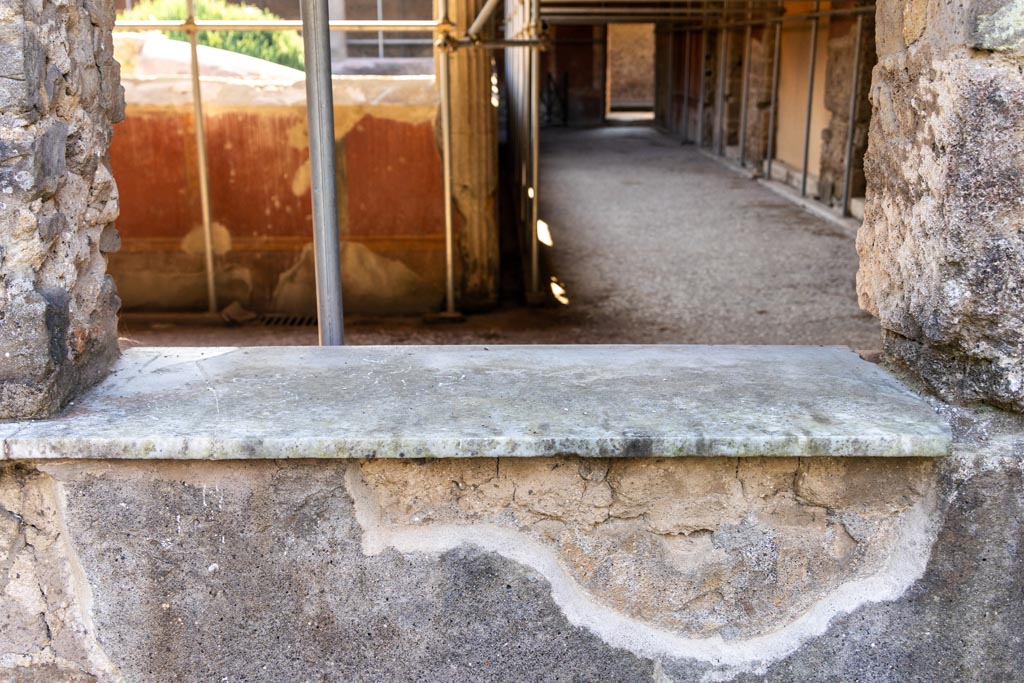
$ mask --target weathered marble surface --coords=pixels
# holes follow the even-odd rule
[[[5,459],[76,458],[160,458],[187,459],[351,457],[368,458],[582,456],[943,456],[950,446],[949,428],[931,407],[885,371],[843,348],[708,346],[467,346],[459,347],[409,347],[160,349],[141,348],[128,351],[107,380],[75,403],[59,419],[0,425]]]

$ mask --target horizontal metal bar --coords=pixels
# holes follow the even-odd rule
[[[433,39],[428,38],[410,39],[405,39],[385,38],[384,43],[385,47],[392,46],[432,46],[434,43]],[[375,46],[379,44],[379,40],[375,38],[368,38],[356,39],[350,38],[345,42],[351,46],[356,46],[371,45]]]
[[[697,27],[701,27],[700,17],[692,15],[677,15],[671,16],[656,14],[608,15],[597,14],[593,15],[577,15],[547,14],[541,13],[544,21],[552,25],[587,25],[611,23],[629,24],[634,23],[646,23],[687,24]]]
[[[723,10],[715,11],[711,10],[701,13],[679,13],[653,6],[647,8],[638,6],[625,11],[608,12],[608,8],[596,7],[592,8],[593,14],[588,14],[591,8],[581,12],[574,8],[572,12],[565,9],[554,9],[542,10],[542,17],[551,24],[645,23],[657,22],[674,23],[691,23],[695,26],[713,29],[741,28],[748,26],[764,26],[781,23],[808,21],[823,17],[867,15],[873,15],[876,6],[856,7],[788,15],[764,17],[751,20],[731,21],[722,23],[700,22],[701,18],[709,16],[722,16]]]
[[[809,21],[825,17],[865,15],[874,15],[876,7],[872,6],[853,7],[831,10],[826,10],[779,16],[771,18],[766,21],[762,19],[757,19],[746,21],[732,21],[713,25],[713,28],[724,29],[766,25],[776,23],[783,23]]]
[[[466,37],[457,40],[455,43],[459,48],[470,47],[474,46],[479,47],[493,49],[516,48],[521,47],[544,47],[545,41],[538,39],[500,39],[481,41],[474,41],[470,38]]]
[[[716,16],[722,16],[723,10],[714,10],[703,8],[692,8],[682,7],[672,8],[649,6],[614,7],[595,4],[591,6],[562,6],[560,1],[556,4],[541,7],[542,16],[551,15],[582,15],[590,13],[608,15],[644,13],[655,13],[659,15],[668,16],[684,15],[701,16],[711,15]],[[747,10],[738,9],[724,11],[725,14],[735,14],[745,16],[749,14]],[[777,15],[779,10],[758,10],[766,14]]]
[[[707,11],[721,13],[722,11],[723,0],[717,0],[713,6],[701,7],[696,7],[696,3],[688,1],[668,0],[545,0],[541,6],[542,11],[548,7],[559,5],[595,5],[604,6],[627,5],[647,5],[656,6],[661,9],[682,8],[692,8],[703,9]],[[778,0],[751,0],[755,9],[760,5],[765,5],[772,9],[781,9]],[[747,13],[745,0],[742,7],[735,8],[731,11],[739,11]],[[733,4],[731,1],[723,4]]]
[[[122,21],[118,20],[114,26],[114,30],[125,31],[172,30],[190,33],[209,31],[298,31],[302,29],[302,22],[297,20],[256,21],[252,22],[212,21],[197,20],[193,22],[172,20]],[[329,30],[341,32],[430,32],[438,29],[441,23],[431,20],[423,21],[329,21]]]

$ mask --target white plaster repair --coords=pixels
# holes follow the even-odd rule
[[[93,591],[72,541],[72,536],[67,524],[66,489],[60,481],[47,477],[54,483],[55,523],[58,530],[57,544],[61,547],[62,555],[65,559],[68,572],[68,589],[74,600],[69,610],[77,622],[75,626],[81,640],[81,646],[89,662],[91,673],[105,683],[119,683],[124,680],[121,672],[106,653],[96,637],[97,629],[93,621]]]
[[[489,524],[449,524],[397,525],[386,522],[374,496],[356,465],[346,471],[346,487],[354,503],[355,515],[364,532],[362,548],[365,555],[375,555],[391,548],[403,553],[440,553],[467,544],[498,554],[537,571],[550,583],[552,598],[572,624],[589,630],[613,647],[624,648],[640,656],[658,659],[690,659],[708,663],[717,668],[704,676],[704,681],[726,681],[743,672],[764,672],[768,665],[789,655],[807,641],[826,632],[833,618],[852,612],[867,604],[896,600],[923,575],[938,531],[935,491],[931,488],[921,501],[905,514],[894,552],[874,576],[844,583],[798,618],[769,634],[742,640],[726,640],[719,636],[701,639],[684,637],[622,614],[596,602],[562,567],[554,550],[519,532]]]

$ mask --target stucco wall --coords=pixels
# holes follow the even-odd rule
[[[775,158],[798,173],[802,168],[809,74],[809,55],[811,44],[811,22],[789,22],[783,24],[779,72],[776,150]],[[822,145],[822,132],[828,125],[829,113],[825,105],[826,72],[828,67],[828,46],[829,18],[821,18],[819,22],[811,116],[808,162],[808,173],[813,178],[819,174]],[[785,7],[787,15],[814,11],[814,3],[796,3],[786,2]],[[830,3],[822,2],[822,9],[828,9]],[[814,184],[809,182],[809,187],[813,192]]]
[[[607,86],[608,90],[607,101],[608,110],[652,108],[654,104],[654,65],[655,37],[653,24],[609,24],[607,28]]]

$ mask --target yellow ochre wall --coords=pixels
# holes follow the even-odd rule
[[[777,144],[775,158],[799,171],[802,166],[805,117],[806,113],[811,26],[809,22],[783,22],[779,77]],[[828,32],[828,17],[819,19],[808,166],[810,176],[817,176],[819,169],[822,143],[821,138],[823,129],[829,124],[829,114],[825,107],[825,78],[827,62]],[[786,14],[814,11],[814,2],[786,2]],[[832,3],[822,2],[820,6],[821,10],[828,10]]]

